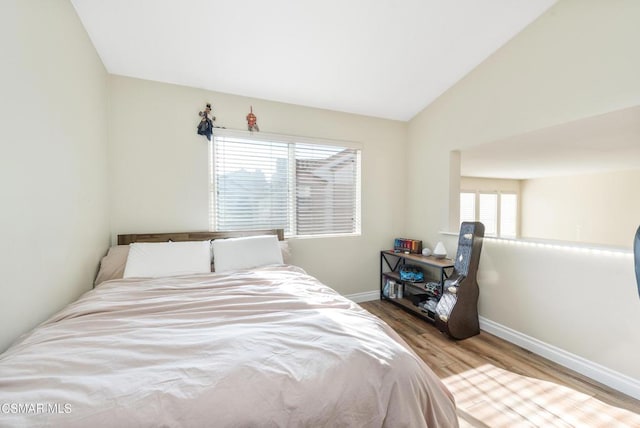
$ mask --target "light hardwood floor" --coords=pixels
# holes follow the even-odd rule
[[[452,341],[442,334],[432,325],[406,312],[387,302],[371,301],[360,305],[382,319],[399,333],[421,358],[425,361],[455,395],[460,427],[636,427],[640,427],[640,401],[622,394],[577,373],[485,332],[471,338],[460,341]]]

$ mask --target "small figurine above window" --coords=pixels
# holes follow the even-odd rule
[[[254,131],[259,132],[259,128],[257,124],[257,118],[255,114],[254,114],[252,110],[252,106],[250,106],[250,112],[246,117],[248,125],[248,130],[253,132]]]
[[[213,118],[208,117],[211,113],[211,104],[207,103],[204,111],[200,111],[198,115],[202,118],[199,124],[198,123],[197,131],[199,135],[204,135],[210,142],[212,138],[213,126]]]
[[[204,135],[210,141],[212,140],[213,128],[220,128],[224,129],[224,127],[220,127],[215,125],[216,116],[212,116],[212,111],[211,104],[207,103],[204,111],[200,111],[199,114],[201,120],[197,128],[197,133],[200,135]]]

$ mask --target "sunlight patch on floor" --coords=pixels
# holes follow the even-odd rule
[[[591,396],[551,382],[524,376],[496,367],[490,364],[485,365],[442,379],[455,396],[461,420],[460,426],[522,427],[640,427],[640,415],[605,403]],[[466,425],[461,421],[466,419]]]

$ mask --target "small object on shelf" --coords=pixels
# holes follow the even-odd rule
[[[422,255],[425,256],[429,256],[433,253],[432,252],[428,247],[427,249],[426,247],[422,249]]]
[[[425,301],[420,303],[419,306],[422,309],[429,312],[435,312],[436,307],[438,302],[435,298],[430,298]]]
[[[402,296],[398,296],[398,284],[393,280],[387,279],[383,290],[383,295],[386,297],[393,299]]]
[[[417,240],[402,238],[396,238],[394,241],[394,251],[415,254],[420,254],[422,251],[422,240]]]
[[[428,299],[429,295],[425,293],[420,293],[416,294],[411,294],[410,299],[413,305],[415,306],[419,306],[420,304]]]
[[[383,295],[386,297],[393,299],[397,297],[397,283],[393,280],[387,279],[383,290]]]
[[[438,259],[441,259],[446,258],[447,254],[446,248],[445,248],[443,243],[441,241],[436,244],[436,245],[433,251],[433,256]]]
[[[441,284],[437,282],[429,282],[424,285],[424,289],[432,294],[436,296],[440,296]]]
[[[393,298],[397,298],[397,284],[395,281],[391,280],[390,283],[390,297]]]
[[[424,273],[418,265],[406,264],[400,268],[400,279],[404,281],[419,282],[424,281]]]

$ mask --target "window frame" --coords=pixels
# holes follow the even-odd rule
[[[280,134],[219,129],[214,129],[213,137],[208,143],[209,187],[209,230],[217,231],[216,218],[216,192],[217,186],[215,170],[215,145],[216,137],[224,137],[244,139],[257,142],[269,142],[286,143],[288,147],[287,163],[289,170],[289,186],[287,202],[287,214],[290,232],[285,227],[285,237],[299,239],[358,236],[362,236],[362,155],[363,149],[361,143],[350,141],[331,140],[319,138],[294,136]],[[337,232],[317,234],[298,234],[296,194],[297,190],[296,173],[296,159],[295,154],[296,144],[307,145],[332,146],[356,150],[356,165],[357,169],[354,186],[354,202],[356,210],[356,215],[353,232]]]

